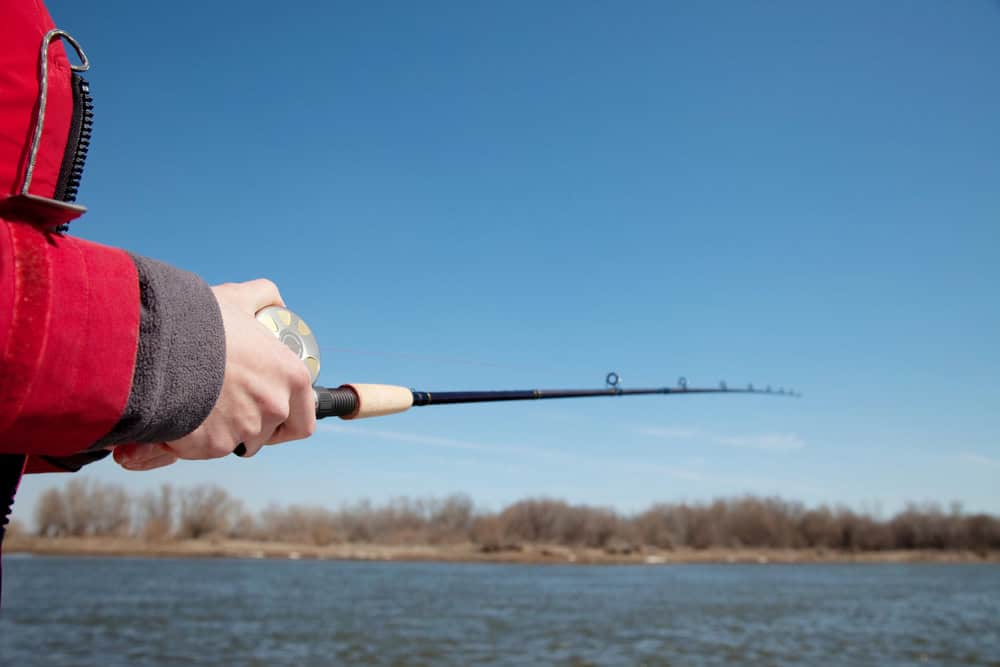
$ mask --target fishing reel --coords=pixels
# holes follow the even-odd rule
[[[318,341],[310,328],[302,318],[292,311],[284,307],[278,306],[270,306],[259,311],[255,318],[269,330],[305,364],[310,373],[312,385],[316,385],[319,375],[321,366],[321,356]]]

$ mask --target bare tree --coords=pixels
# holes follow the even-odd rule
[[[131,525],[131,513],[132,507],[131,500],[127,492],[121,487],[116,485],[95,483],[91,486],[87,504],[88,508],[86,534],[97,536],[123,536],[129,533]]]
[[[249,512],[244,509],[241,504],[236,511],[227,535],[233,539],[260,540],[261,536],[257,519]]]
[[[157,492],[147,492],[142,498],[139,505],[139,511],[142,536],[148,540],[161,540],[169,538],[172,534],[174,527],[174,516],[175,508],[173,487],[169,484],[162,484]]]
[[[181,495],[179,521],[177,535],[182,538],[197,539],[201,537],[223,535],[229,531],[231,523],[239,509],[239,504],[223,489],[216,485],[205,484],[185,489]]]
[[[259,532],[261,539],[294,542],[309,543],[324,546],[332,543],[338,539],[340,531],[338,517],[335,513],[321,507],[292,506],[286,509],[271,505],[261,513]]]
[[[59,489],[53,487],[46,490],[40,497],[35,509],[35,523],[38,535],[46,537],[61,537],[69,534],[68,521],[65,511],[65,505],[62,493]]]
[[[698,503],[657,504],[633,516],[623,516],[608,508],[569,504],[560,500],[537,498],[516,502],[497,513],[477,512],[470,497],[456,494],[442,499],[397,498],[379,507],[366,500],[333,511],[319,506],[270,506],[255,517],[218,485],[201,485],[176,491],[168,484],[134,502],[121,487],[74,478],[60,488],[50,488],[42,494],[34,510],[39,536],[120,536],[128,531],[133,510],[138,518],[137,531],[148,539],[223,537],[270,540],[327,545],[337,541],[372,542],[387,544],[433,544],[472,541],[485,551],[519,549],[526,543],[598,548],[617,553],[630,553],[645,546],[660,548],[816,548],[861,551],[892,549],[969,549],[981,552],[1000,549],[1000,518],[985,514],[966,515],[956,503],[946,510],[936,504],[911,504],[888,520],[844,507],[807,509],[800,503],[749,496]]]
[[[454,494],[441,501],[429,502],[429,515],[428,519],[430,539],[431,543],[456,542],[465,541],[469,539],[474,517],[474,504],[469,496],[462,494]]]
[[[87,534],[88,528],[91,523],[93,508],[89,506],[89,493],[88,482],[86,478],[75,477],[67,482],[63,490],[63,511],[66,518],[66,534],[70,536],[83,536]]]
[[[69,481],[62,489],[50,488],[42,495],[36,508],[35,517],[38,534],[46,536],[114,536],[127,534],[130,527],[131,501],[126,491],[120,486],[89,481],[84,478],[76,478]]]

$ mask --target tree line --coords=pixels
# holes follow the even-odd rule
[[[759,548],[864,551],[921,549],[986,551],[1000,549],[1000,516],[964,513],[957,504],[945,509],[936,504],[913,504],[888,519],[842,507],[814,507],[778,498],[745,496],[700,503],[658,503],[638,513],[623,514],[614,510],[544,498],[522,500],[495,512],[478,509],[467,495],[454,495],[441,499],[398,499],[379,505],[363,501],[333,509],[316,506],[270,506],[254,515],[220,486],[206,484],[178,488],[166,485],[136,497],[117,485],[76,478],[63,486],[47,489],[36,506],[35,525],[39,536],[139,537],[148,540],[221,538],[287,542],[322,546],[338,543],[367,543],[401,545],[429,545],[472,542],[485,551],[517,550],[526,544],[546,544],[594,548],[621,554],[653,547],[660,549]]]

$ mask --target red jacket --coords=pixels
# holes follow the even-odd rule
[[[27,454],[32,469],[45,467],[35,454],[68,455],[84,449],[115,427],[128,399],[137,345],[140,314],[137,270],[127,252],[90,243],[72,236],[46,233],[31,223],[5,219],[0,226],[0,365],[0,452]],[[54,25],[45,8],[34,1],[3,0],[0,28],[0,144],[0,197],[17,194],[24,179],[26,154],[35,125],[33,112],[39,96],[39,57],[42,38]],[[67,145],[73,107],[69,63],[61,41],[55,41],[49,48],[48,96],[44,128],[30,192],[52,198]]]
[[[0,213],[0,538],[21,472],[71,470],[106,453],[106,447],[121,442],[156,442],[174,439],[193,430],[209,412],[220,390],[224,360],[224,337],[217,305],[208,287],[196,276],[120,250],[44,229],[23,216]],[[0,212],[6,199],[19,193],[25,176],[39,102],[41,44],[54,23],[40,0],[0,0]],[[48,49],[48,89],[45,119],[29,193],[43,197],[72,197],[76,187],[66,188],[66,151],[75,151],[74,98],[69,62],[62,42],[56,38]],[[191,309],[202,314],[196,325],[187,316]],[[74,232],[94,222],[90,219],[75,225]]]

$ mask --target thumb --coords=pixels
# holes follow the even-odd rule
[[[217,299],[227,301],[231,303],[252,316],[262,309],[269,306],[284,306],[285,304],[276,285],[270,280],[262,278],[241,283],[231,283],[214,287]]]

